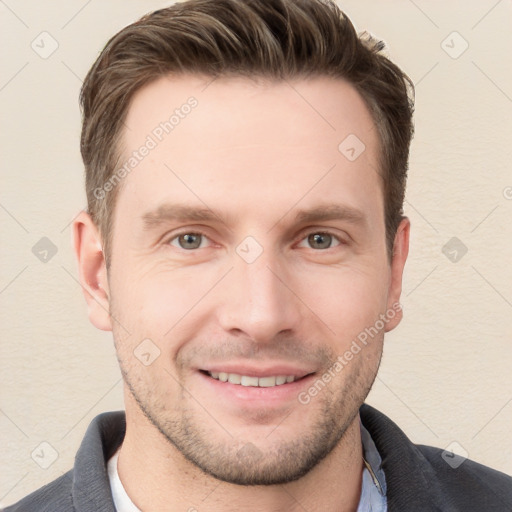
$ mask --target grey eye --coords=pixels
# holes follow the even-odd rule
[[[171,241],[171,245],[176,246],[175,241],[178,243],[180,248],[187,250],[197,249],[202,245],[203,241],[203,235],[196,233],[186,233],[176,237]]]
[[[319,249],[326,249],[331,247],[333,240],[333,236],[327,233],[314,233],[309,235],[308,235],[307,239],[309,244],[312,248]]]
[[[312,232],[308,235],[304,237],[301,241],[299,245],[301,247],[311,248],[321,250],[329,249],[338,246],[342,243],[338,237],[328,232],[316,231],[318,232]]]

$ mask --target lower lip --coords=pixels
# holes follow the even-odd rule
[[[227,382],[223,382],[201,372],[197,372],[206,385],[210,387],[217,397],[221,396],[233,401],[240,401],[247,404],[252,403],[255,405],[278,405],[291,400],[298,400],[299,393],[309,386],[315,374],[311,374],[293,382],[269,387],[244,386],[240,384],[234,384]]]

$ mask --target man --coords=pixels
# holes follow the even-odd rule
[[[312,0],[194,0],[152,13],[113,36],[90,71],[82,89],[83,124],[81,148],[85,165],[88,208],[74,222],[75,249],[91,322],[99,329],[112,331],[124,382],[126,412],[104,413],[93,420],[76,457],[75,469],[6,510],[35,511],[274,511],[503,511],[512,509],[512,478],[468,460],[454,469],[443,460],[440,449],[414,445],[388,418],[364,403],[378,371],[385,334],[401,321],[400,293],[411,228],[402,211],[412,122],[412,88],[406,76],[380,52],[382,45],[369,37],[358,38],[349,20],[333,4]]]

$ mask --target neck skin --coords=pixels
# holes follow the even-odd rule
[[[359,418],[358,414],[335,449],[321,462],[301,479],[284,485],[268,486],[239,486],[220,481],[204,473],[184,458],[178,450],[147,420],[134,401],[129,392],[125,392],[127,431],[119,453],[118,468],[119,477],[128,495],[135,505],[143,511],[149,510],[170,511],[178,510],[206,512],[222,510],[226,512],[236,511],[267,512],[284,510],[291,512],[307,510],[311,512],[355,512],[358,506],[361,490],[363,465]]]

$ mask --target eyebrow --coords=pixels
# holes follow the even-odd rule
[[[178,204],[164,204],[152,211],[145,213],[142,217],[146,230],[158,226],[163,223],[169,222],[202,221],[219,221],[224,223],[224,221],[219,214],[208,208],[201,208]]]
[[[294,217],[295,223],[311,223],[330,220],[342,220],[357,225],[365,225],[367,222],[367,217],[362,210],[347,205],[331,204],[326,204],[315,207],[311,209],[297,211]]]
[[[205,208],[178,204],[163,204],[154,210],[145,213],[142,217],[145,229],[149,230],[158,226],[164,223],[173,222],[186,222],[190,221],[205,222],[219,222],[226,224],[228,219],[220,214],[209,208]],[[296,211],[294,218],[294,224],[301,224],[312,223],[331,220],[342,220],[355,225],[363,225],[367,224],[367,217],[364,212],[358,209],[347,205],[331,204],[325,204],[309,209],[303,209]],[[274,227],[282,221],[287,214],[285,214],[274,226]]]

